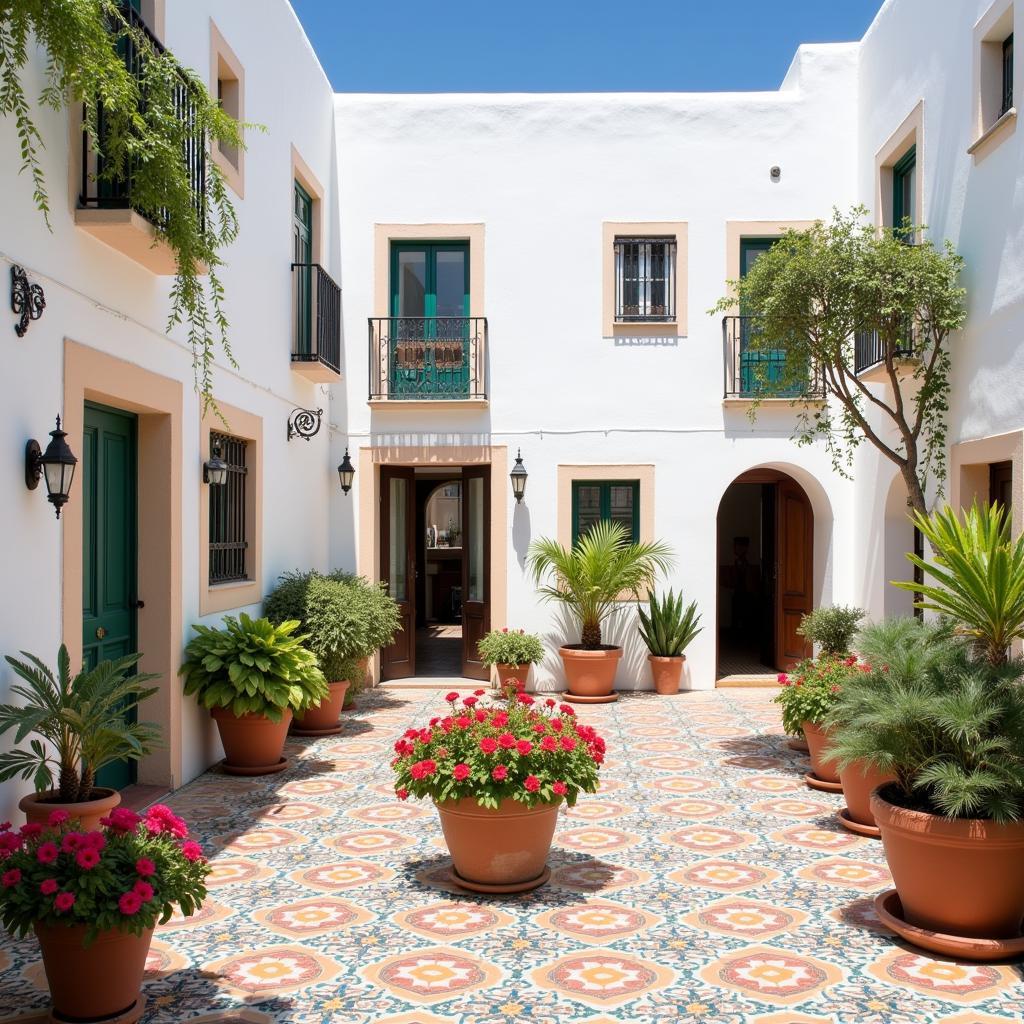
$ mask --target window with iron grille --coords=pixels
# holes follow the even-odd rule
[[[214,584],[248,579],[247,566],[247,535],[246,496],[247,469],[246,465],[247,441],[211,430],[210,440],[211,452],[220,456],[228,466],[226,484],[209,486],[209,583]]]
[[[674,236],[630,237],[616,236],[614,243],[615,267],[615,321],[620,322],[672,322],[676,316],[676,240]]]
[[[1002,90],[1000,112],[1000,117],[1013,107],[1013,35],[1012,32],[1002,43]]]

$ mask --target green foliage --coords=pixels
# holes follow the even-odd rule
[[[89,801],[95,784],[95,773],[107,764],[123,759],[137,760],[149,754],[159,740],[160,729],[152,723],[127,721],[127,714],[158,691],[143,684],[159,677],[146,673],[134,673],[134,667],[143,655],[136,653],[114,661],[106,660],[71,677],[68,649],[62,644],[57,655],[57,675],[35,655],[22,651],[25,662],[8,656],[6,661],[25,684],[14,684],[9,692],[23,703],[0,705],[0,736],[14,728],[18,745],[29,735],[39,736],[25,748],[18,747],[0,755],[0,782],[19,776],[32,782],[37,793],[53,787],[52,764],[57,767],[59,796],[63,802]]]
[[[671,588],[660,600],[655,592],[649,592],[649,614],[638,606],[638,613],[640,620],[639,631],[652,656],[675,657],[682,655],[687,647],[703,629],[699,626],[700,618],[695,600],[683,609],[683,594],[676,596]]]
[[[802,617],[797,633],[816,645],[821,655],[845,655],[849,653],[859,625],[865,614],[864,610],[853,606],[833,606],[816,608]]]
[[[782,672],[777,678],[782,688],[772,701],[781,706],[783,728],[789,735],[801,735],[803,722],[808,722],[820,726],[825,723],[849,679],[865,672],[866,666],[859,664],[856,657],[821,656],[817,659],[808,659],[798,664],[791,675]]]
[[[500,630],[491,630],[478,643],[478,649],[482,662],[486,665],[502,664],[507,665],[536,664],[543,660],[544,650],[540,639],[536,635],[525,633],[523,629],[515,630],[504,628]]]
[[[315,655],[302,644],[307,637],[294,635],[300,624],[296,621],[287,621],[276,626],[266,618],[254,620],[244,613],[237,618],[225,617],[223,630],[194,624],[195,636],[185,648],[185,661],[180,670],[185,679],[185,695],[195,695],[204,708],[228,708],[236,717],[249,713],[262,714],[274,721],[280,721],[284,710],[302,711],[323,701],[330,692]]]
[[[898,778],[886,796],[903,806],[952,818],[982,818],[1004,823],[1024,818],[1024,665],[1018,660],[995,663],[974,656],[969,646],[957,641],[947,625],[904,620],[871,627],[861,635],[860,646],[874,655],[872,671],[848,679],[829,718],[840,726],[830,750],[842,766],[861,760]]]
[[[912,553],[907,558],[936,581],[937,586],[894,581],[894,586],[922,594],[918,606],[950,617],[957,625],[959,633],[972,641],[990,662],[997,664],[1006,660],[1010,643],[1024,636],[1024,536],[1012,541],[1010,518],[1002,506],[975,505],[961,518],[948,506],[930,516],[915,515],[914,522],[931,547],[936,561],[929,562]]]
[[[671,549],[663,542],[634,543],[627,539],[627,531],[621,523],[601,521],[580,537],[572,548],[566,548],[554,539],[541,538],[531,545],[527,559],[527,567],[542,598],[564,604],[580,625],[582,646],[588,649],[599,649],[602,642],[601,625],[616,608],[623,593],[629,593],[638,599],[640,591],[652,589],[658,573],[667,571],[672,565]]]
[[[237,237],[237,220],[221,170],[209,154],[214,144],[243,148],[242,127],[223,111],[198,75],[180,65],[169,51],[158,50],[140,28],[129,24],[116,0],[0,0],[0,116],[13,118],[20,149],[21,169],[31,175],[34,201],[49,223],[49,201],[39,153],[45,144],[34,120],[21,76],[37,43],[47,52],[45,84],[38,99],[40,106],[61,112],[69,103],[84,109],[84,127],[93,150],[104,157],[103,179],[113,181],[130,174],[132,206],[154,223],[157,238],[167,244],[175,256],[176,268],[167,330],[185,322],[194,360],[195,381],[206,405],[212,405],[213,373],[216,341],[232,365],[220,276],[221,251]],[[206,150],[205,193],[196,197],[183,154],[188,147]],[[130,72],[119,51],[128,38],[139,55],[137,75]],[[177,95],[184,81],[195,111],[182,118]],[[205,266],[210,280],[206,288],[200,278]],[[102,105],[103,136],[99,133],[99,112]]]
[[[751,348],[787,351],[786,365],[776,380],[759,380],[758,400],[775,395],[799,394],[800,411],[794,439],[802,445],[822,439],[837,471],[847,476],[856,449],[865,439],[901,470],[913,508],[925,513],[925,492],[931,479],[940,493],[946,476],[946,419],[950,383],[949,334],[962,326],[967,315],[959,277],[965,263],[948,242],[940,249],[928,241],[909,246],[904,239],[919,236],[925,228],[908,224],[881,231],[867,221],[863,206],[844,214],[836,209],[830,222],[818,222],[807,230],[786,232],[770,250],[761,254],[742,280],[729,282],[733,293],[721,299],[711,312],[727,312],[737,307],[757,312],[758,324],[750,339]],[[891,400],[865,384],[855,373],[854,339],[857,332],[877,332],[884,354],[882,366],[891,387]],[[808,403],[814,378],[819,371],[828,400],[825,404]]]

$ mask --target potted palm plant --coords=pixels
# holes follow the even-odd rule
[[[684,608],[682,594],[676,596],[671,588],[660,600],[653,591],[649,593],[649,612],[645,612],[642,607],[638,607],[640,622],[638,629],[649,651],[648,657],[656,692],[663,695],[678,694],[686,648],[701,631],[700,618],[695,600]]]
[[[510,630],[506,627],[499,630],[491,630],[477,644],[482,663],[494,667],[498,677],[498,687],[504,694],[511,683],[514,689],[525,690],[530,667],[543,659],[543,647],[539,637],[521,630]]]
[[[585,532],[570,549],[553,539],[541,538],[532,544],[527,559],[527,565],[542,598],[563,604],[580,626],[581,643],[562,645],[559,651],[568,682],[568,699],[584,702],[608,702],[618,698],[613,692],[614,679],[623,648],[603,643],[602,624],[629,598],[638,599],[641,590],[652,590],[658,573],[667,571],[672,565],[671,549],[663,542],[631,542],[622,523],[602,521]]]
[[[180,672],[185,679],[185,695],[195,695],[201,705],[209,709],[219,731],[226,756],[222,766],[229,774],[262,775],[282,770],[288,763],[282,752],[292,715],[324,701],[330,693],[314,654],[302,645],[305,637],[294,635],[300,623],[291,620],[275,626],[266,618],[254,619],[243,613],[237,618],[225,617],[223,630],[194,624],[195,637],[188,643]]]
[[[155,724],[130,720],[131,713],[157,690],[144,685],[158,676],[133,671],[142,655],[137,652],[115,661],[105,661],[72,677],[68,649],[62,644],[57,655],[57,675],[36,656],[22,651],[23,661],[7,656],[8,663],[23,683],[13,685],[10,692],[24,703],[0,705],[0,736],[14,728],[19,743],[31,734],[39,736],[27,745],[0,754],[0,782],[19,776],[32,782],[36,792],[23,798],[19,805],[29,822],[44,824],[54,810],[66,812],[85,829],[96,828],[101,817],[121,802],[117,791],[96,786],[96,773],[106,765],[123,759],[138,760],[151,752],[159,738],[159,729]],[[54,768],[58,782],[54,788]]]

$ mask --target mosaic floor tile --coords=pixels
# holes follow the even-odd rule
[[[427,1004],[449,1001],[470,991],[494,984],[501,976],[501,972],[491,964],[461,950],[444,947],[437,947],[396,955],[362,969],[361,973],[369,980],[404,998],[420,1003]]]
[[[703,969],[699,974],[707,981],[775,1004],[792,1004],[802,1002],[840,980],[844,976],[839,968],[812,957],[794,954],[782,949],[766,947],[747,949],[718,961]]]
[[[549,911],[538,916],[535,921],[540,927],[562,933],[585,944],[600,945],[618,941],[650,928],[662,919],[658,916],[620,904],[604,901],[591,901],[581,904]]]
[[[674,974],[666,969],[626,954],[608,951],[575,954],[533,971],[532,978],[539,987],[552,989],[559,994],[595,1006],[614,1006],[633,1001],[658,988],[663,988],[671,982]]]

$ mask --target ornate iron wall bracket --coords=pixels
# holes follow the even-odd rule
[[[287,437],[289,441],[296,437],[300,437],[308,441],[319,432],[321,426],[322,410],[319,408],[315,410],[300,408],[295,408],[289,416]]]
[[[45,307],[45,299],[42,287],[35,283],[30,284],[23,268],[17,265],[11,265],[11,310],[21,318],[15,328],[17,336],[22,337],[26,334],[30,322],[40,318]]]

